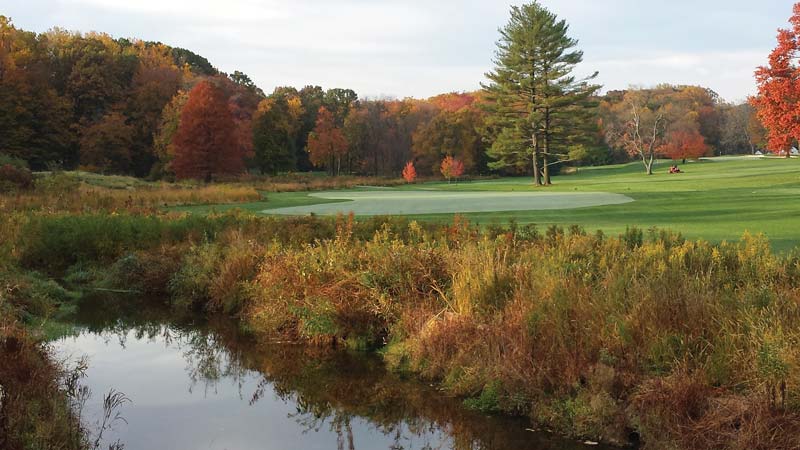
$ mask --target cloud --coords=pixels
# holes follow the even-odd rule
[[[765,62],[764,53],[756,50],[735,52],[710,52],[680,53],[668,52],[655,54],[640,58],[589,59],[583,64],[600,70],[600,82],[604,84],[606,90],[623,89],[631,85],[642,85],[646,86],[666,82],[674,84],[691,84],[709,87],[728,100],[741,100],[755,92],[754,73],[757,66]]]
[[[154,40],[194,50],[224,71],[243,70],[268,92],[275,86],[314,84],[354,88],[361,95],[427,96],[446,91],[477,89],[486,71],[490,70],[497,30],[507,22],[509,4],[496,0],[24,0],[3,7],[21,28],[43,31],[54,26],[83,31],[105,31],[113,35]],[[570,24],[570,34],[579,39],[586,58],[579,71],[582,75],[600,71],[600,81],[609,89],[620,89],[632,84],[647,85],[662,83],[698,84],[712,88],[727,98],[740,99],[753,91],[753,69],[762,63],[774,42],[775,28],[785,25],[791,8],[782,2],[753,2],[749,0],[540,0]]]

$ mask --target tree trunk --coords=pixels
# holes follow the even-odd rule
[[[547,186],[552,185],[550,174],[549,165],[549,160],[548,156],[550,152],[550,140],[548,135],[546,133],[545,138],[545,147],[544,152],[542,156],[543,170],[543,178],[542,183]]]
[[[533,170],[534,182],[535,186],[540,186],[542,183],[541,177],[541,173],[539,169],[539,153],[540,155],[538,139],[536,134],[534,133],[532,137],[532,141],[534,150],[532,159],[533,165]]]
[[[549,108],[545,108],[544,135],[544,141],[543,168],[543,184],[548,186],[552,184],[550,176],[549,163],[549,157],[551,148],[550,125],[550,112]]]

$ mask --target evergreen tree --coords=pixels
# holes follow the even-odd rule
[[[580,80],[572,73],[583,58],[583,52],[576,49],[578,41],[568,37],[568,24],[535,1],[520,7],[512,6],[510,22],[500,31],[501,36],[495,58],[495,70],[486,76],[491,82],[484,86],[489,114],[487,127],[497,130],[497,136],[489,152],[494,161],[490,166],[495,169],[521,169],[531,163],[536,184],[550,184],[550,166],[566,160],[569,146],[591,138],[592,120],[589,115],[593,107],[592,96],[600,87],[591,83],[598,73]]]

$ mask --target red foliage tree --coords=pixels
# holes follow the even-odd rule
[[[452,178],[457,178],[463,175],[464,171],[464,165],[458,160],[449,155],[442,160],[440,168],[442,175],[450,182]]]
[[[348,143],[342,130],[335,125],[334,117],[328,109],[322,106],[319,110],[315,127],[308,139],[308,148],[310,161],[315,165],[321,167],[327,167],[330,175],[338,175],[341,167],[341,157],[347,153]]]
[[[452,92],[454,93],[442,94],[428,99],[428,102],[440,109],[450,112],[457,112],[472,107],[476,100],[475,94],[471,93],[462,93]]]
[[[409,183],[413,183],[417,177],[417,173],[415,168],[413,162],[409,161],[405,166],[402,172],[402,177]]]
[[[666,143],[659,149],[660,153],[674,160],[696,159],[702,157],[709,151],[709,147],[706,143],[704,137],[700,134],[698,130],[677,130],[668,134]]]
[[[236,127],[228,105],[228,100],[222,91],[209,81],[202,81],[193,88],[181,114],[180,123],[173,142],[175,154],[172,163],[172,168],[178,178],[197,178],[209,181],[217,174],[238,174],[244,170],[243,151],[237,139]]]
[[[800,50],[800,3],[796,3],[793,8],[793,15],[790,19],[791,28],[778,30],[778,44],[769,57],[769,64],[758,68],[756,72],[756,78],[758,86],[758,95],[750,99],[752,105],[757,109],[758,115],[768,131],[768,144],[774,150],[785,151],[787,157],[791,156],[789,150],[800,137],[800,72],[796,59]]]

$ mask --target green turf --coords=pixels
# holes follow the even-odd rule
[[[668,162],[657,165],[655,176],[644,175],[641,164],[634,163],[625,165],[581,169],[576,175],[554,177],[554,187],[535,188],[527,178],[511,178],[459,184],[435,183],[403,187],[399,190],[544,192],[605,192],[623,194],[634,199],[633,203],[572,209],[502,212],[480,212],[463,214],[474,222],[482,224],[507,223],[513,219],[521,224],[534,223],[544,227],[553,224],[566,226],[576,224],[590,230],[600,229],[614,235],[633,225],[643,228],[658,227],[678,231],[691,238],[701,238],[713,241],[736,240],[746,231],[766,234],[777,250],[786,250],[800,243],[800,160],[742,158],[696,162],[681,166],[685,173],[674,175],[667,174]],[[306,193],[269,194],[266,201],[250,204],[213,207],[220,210],[238,207],[252,211],[328,203],[336,200],[311,197]],[[451,221],[453,214],[410,215],[420,219]],[[210,207],[191,207],[182,209],[197,212],[208,212]]]
[[[470,213],[505,211],[513,211],[522,212],[534,210],[567,209],[627,203],[634,201],[630,197],[620,194],[600,192],[547,192],[542,190],[527,192],[481,191],[407,190],[385,190],[365,192],[337,191],[314,193],[309,196],[327,200],[345,200],[347,203],[334,203],[297,206],[264,210],[269,214],[294,215],[305,215],[309,214],[332,215],[351,212],[359,216],[370,215],[406,215]]]

